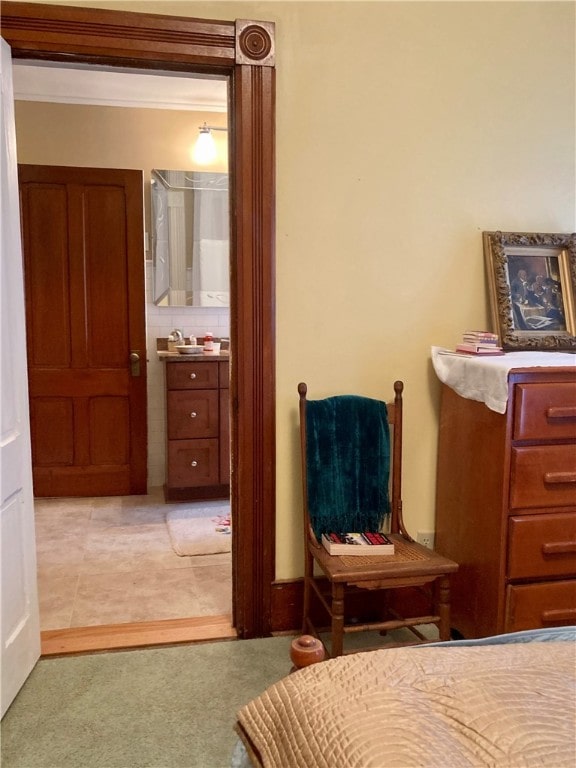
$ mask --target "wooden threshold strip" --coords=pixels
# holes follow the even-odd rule
[[[41,657],[89,652],[127,649],[171,644],[236,639],[237,635],[231,621],[231,615],[209,616],[192,618],[109,625],[92,626],[41,631]]]

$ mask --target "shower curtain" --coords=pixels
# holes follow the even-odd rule
[[[197,189],[194,193],[194,217],[195,221],[194,232],[192,278],[194,306],[229,306],[229,195],[227,190]]]

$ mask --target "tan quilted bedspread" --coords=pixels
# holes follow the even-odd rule
[[[540,766],[575,768],[576,756],[575,646],[569,642],[550,642],[477,647],[428,647],[387,649],[341,657],[308,667],[283,679],[244,707],[238,714],[241,735],[257,753],[264,768],[384,768],[490,766],[501,768]]]

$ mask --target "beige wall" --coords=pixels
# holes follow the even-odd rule
[[[277,78],[277,577],[290,578],[301,574],[301,544],[296,383],[307,381],[312,398],[338,392],[355,392],[388,397],[395,377],[405,381],[405,443],[404,506],[410,530],[433,529],[439,386],[430,363],[430,345],[455,345],[464,329],[487,326],[488,311],[481,238],[482,230],[574,232],[575,228],[575,113],[574,4],[559,2],[260,2],[90,2],[86,5],[201,17],[266,19],[276,22]]]
[[[222,126],[227,125],[227,115],[222,113],[170,110],[161,110],[17,101],[15,107],[18,158],[20,162],[32,164],[76,165],[82,167],[110,167],[142,170],[145,183],[146,229],[149,233],[150,173],[153,168],[196,170],[227,171],[227,132],[213,132],[218,151],[218,158],[209,168],[196,166],[190,154],[199,133],[197,128],[205,122],[211,125]]]

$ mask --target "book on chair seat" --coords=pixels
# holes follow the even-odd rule
[[[324,547],[330,555],[350,555],[354,556],[385,555],[394,554],[394,542],[384,534],[380,532],[375,533],[369,532],[362,533],[330,533],[322,534],[321,540]]]

